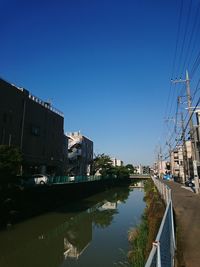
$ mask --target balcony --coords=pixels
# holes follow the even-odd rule
[[[79,149],[74,148],[73,151],[68,153],[68,158],[71,159],[75,159],[78,157],[76,156],[81,156],[82,152],[82,151],[83,150]]]

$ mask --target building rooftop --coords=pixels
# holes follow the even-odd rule
[[[52,106],[52,104],[48,101],[46,101],[46,102],[40,99],[40,98],[33,95],[27,90],[25,88],[16,86],[15,84],[11,84],[11,83],[1,78],[0,77],[0,81],[1,81],[10,85],[13,87],[17,88],[16,89],[21,91],[22,92],[26,92],[29,98],[30,99],[46,108],[59,115],[63,117],[64,117],[64,116],[63,112],[62,112],[56,108]]]

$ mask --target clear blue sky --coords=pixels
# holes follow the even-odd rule
[[[0,76],[10,82],[27,89],[35,95],[45,100],[51,99],[54,106],[63,111],[65,118],[64,132],[79,131],[94,141],[95,153],[105,153],[123,160],[127,163],[134,163],[151,164],[154,160],[154,150],[160,136],[162,127],[165,105],[169,89],[175,45],[180,1],[140,0],[12,0],[0,0],[0,7],[1,11],[0,22],[1,39],[0,44]]]

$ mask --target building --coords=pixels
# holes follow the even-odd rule
[[[199,109],[195,112],[196,114],[196,119],[197,123],[196,128],[196,135],[195,137],[197,153],[196,153],[198,165],[199,173],[199,177],[200,175],[200,109]]]
[[[142,170],[142,174],[150,174],[150,166],[142,166],[143,172]]]
[[[184,173],[183,156],[183,146],[181,145],[179,146],[177,146],[171,153],[171,167],[172,175],[175,177],[183,179]]]
[[[79,132],[73,132],[67,134],[68,138],[68,150],[69,166],[68,171],[70,175],[78,176],[80,175],[84,176],[85,175],[90,175],[92,160],[93,162],[93,143],[91,140],[84,136]]]
[[[148,166],[142,166],[140,163],[139,165],[135,167],[137,175],[138,174],[142,174],[140,175],[145,174],[150,174],[150,167]]]
[[[167,161],[164,160],[160,161],[162,160],[159,161],[154,163],[153,170],[155,174],[162,178],[165,175],[163,174],[170,173],[170,163]]]
[[[184,160],[183,151],[183,145],[180,145],[175,148],[171,153],[170,161],[171,165],[171,170],[173,177],[179,181],[184,183],[187,178],[193,176],[193,170],[192,155],[192,151],[191,142],[192,141],[188,140],[185,142],[186,154],[186,160]]]
[[[136,165],[136,170],[137,174],[142,174],[143,173],[142,166],[140,163],[137,167]]]
[[[123,161],[120,160],[115,158],[111,158],[112,162],[112,164],[114,167],[119,166],[123,166]]]
[[[13,145],[19,147],[23,155],[23,173],[30,173],[40,172],[45,173],[63,173],[66,167],[67,151],[67,139],[64,135],[64,131],[63,127],[64,123],[64,119],[63,114],[52,106],[51,103],[43,101],[37,97],[33,96],[28,90],[16,86],[0,79],[0,145]]]

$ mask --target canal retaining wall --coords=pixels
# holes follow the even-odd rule
[[[40,185],[26,188],[19,186],[9,186],[5,188],[1,187],[0,194],[0,226],[1,228],[6,226],[31,217],[54,209],[59,206],[88,197],[92,195],[106,190],[116,186],[128,184],[130,183],[130,179],[120,179],[112,178],[86,182],[75,183],[59,184],[52,184]]]

